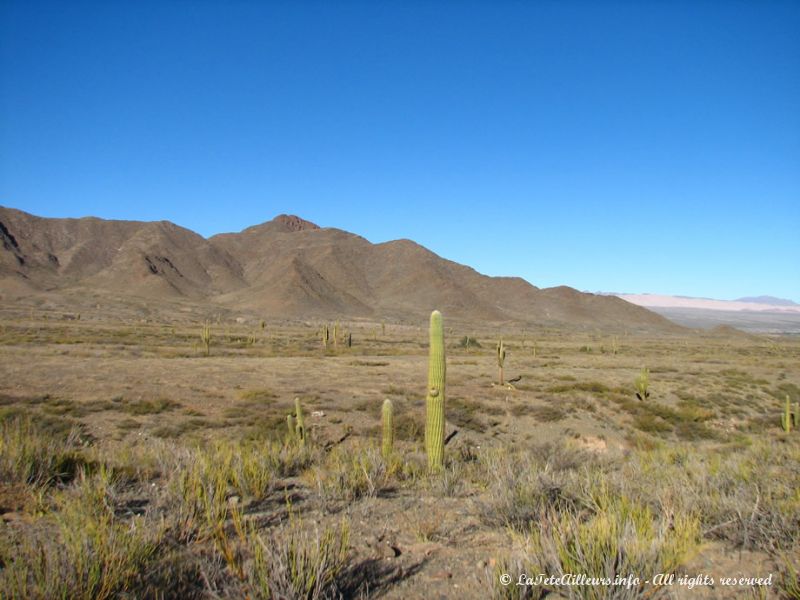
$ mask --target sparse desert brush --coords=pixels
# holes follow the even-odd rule
[[[318,600],[341,597],[349,559],[349,525],[345,520],[337,525],[311,531],[300,521],[292,517],[287,528],[267,538],[251,530],[246,535],[246,546],[253,559],[245,563],[244,574],[249,588],[259,599]]]
[[[217,441],[202,448],[184,449],[176,459],[176,465],[164,484],[164,493],[158,500],[162,511],[167,517],[171,530],[178,539],[184,540],[213,537],[230,516],[231,498],[236,495],[239,499],[260,500],[272,492],[278,478],[293,475],[307,467],[311,460],[310,453],[296,446],[280,444],[276,442],[266,443],[226,441]]]
[[[446,463],[441,470],[429,473],[425,480],[427,490],[435,496],[444,497],[456,497],[462,493],[466,484],[466,470],[463,462],[453,460]]]
[[[654,507],[634,489],[630,495],[625,488],[628,478],[614,469],[603,474],[601,470],[577,468],[555,470],[544,465],[538,473],[526,474],[512,484],[512,492],[495,503],[485,515],[504,513],[508,524],[514,526],[515,549],[501,558],[489,575],[493,596],[497,598],[539,598],[549,592],[561,593],[571,598],[604,599],[654,597],[658,592],[644,583],[630,587],[594,585],[576,586],[534,585],[512,590],[519,574],[584,574],[588,577],[615,579],[643,573],[670,573],[689,558],[700,542],[701,526],[697,514],[687,511],[674,511],[665,503]],[[513,574],[512,585],[503,585],[499,578],[502,573]],[[496,494],[503,488],[495,486]]]
[[[777,582],[777,587],[783,595],[789,600],[800,600],[800,548],[791,554],[784,554],[779,560],[779,576]]]
[[[599,600],[653,597],[657,590],[645,582],[642,573],[672,573],[692,555],[700,541],[700,525],[697,517],[689,514],[677,514],[670,518],[655,515],[651,509],[624,496],[606,494],[601,491],[594,498],[598,501],[597,510],[588,514],[550,511],[532,529],[524,544],[524,550],[530,565],[539,569],[524,571],[528,573],[584,574],[588,577],[611,580],[626,578],[630,576],[641,577],[641,583],[634,585],[606,585],[571,586],[555,588],[570,598]]]
[[[143,577],[161,542],[164,531],[159,523],[146,516],[123,519],[116,516],[113,501],[113,483],[109,471],[102,469],[92,476],[82,475],[54,499],[58,510],[40,520],[39,526],[25,534],[9,529],[13,553],[6,552],[0,572],[0,588],[5,599],[41,599],[62,598],[96,600],[118,597],[122,594],[143,594],[147,584]]]
[[[80,467],[87,462],[82,452],[77,430],[73,430],[68,434],[55,433],[42,430],[31,417],[19,415],[0,420],[0,479],[9,482],[29,484],[35,486],[45,486],[54,481],[67,481],[72,479]]]
[[[613,479],[621,493],[634,497],[652,507],[669,507],[676,512],[696,514],[700,520],[705,538],[723,540],[738,548],[776,552],[784,552],[800,546],[800,497],[797,492],[800,487],[800,444],[776,444],[761,440],[734,452],[699,451],[688,446],[666,447],[634,453]]]
[[[481,517],[487,524],[495,526],[507,526],[519,531],[526,530],[550,510],[565,512],[576,512],[585,507],[590,498],[586,490],[596,476],[601,476],[605,469],[603,459],[562,443],[543,446],[529,453],[508,453],[504,448],[483,454],[480,461],[487,480],[487,498],[480,503]]]
[[[358,446],[348,447],[338,446],[331,451],[322,464],[314,467],[309,473],[313,483],[323,501],[352,501],[364,497],[374,497],[388,484],[387,465],[379,450],[371,446]]]
[[[458,347],[466,349],[473,348],[480,348],[482,347],[478,340],[474,337],[470,336],[463,336],[459,341],[457,345]]]

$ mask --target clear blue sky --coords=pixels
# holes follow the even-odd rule
[[[81,216],[172,221],[206,235],[242,229],[284,212],[358,233],[374,242],[406,237],[490,275],[519,274],[540,287],[564,284],[587,290],[665,293],[725,298],[762,293],[800,299],[800,2],[366,2],[116,1],[89,3],[0,0],[0,203],[45,216]]]

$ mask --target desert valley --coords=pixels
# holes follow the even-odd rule
[[[709,329],[689,328],[617,297],[583,293],[567,287],[539,288],[518,277],[489,277],[437,255],[409,239],[374,244],[358,235],[285,215],[241,231],[206,238],[172,223],[43,218],[0,206],[0,598],[540,598],[800,598],[800,340],[795,334],[745,332],[723,324]],[[443,400],[444,439],[431,442],[431,396]],[[613,581],[579,585],[551,580],[524,584],[539,577],[577,575]],[[446,369],[433,366],[437,347],[445,354]],[[444,456],[430,459],[437,442]],[[440,331],[431,311],[442,313]]]

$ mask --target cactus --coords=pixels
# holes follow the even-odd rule
[[[339,323],[338,321],[334,323],[333,330],[333,341],[334,347],[335,347],[339,346],[338,345]]]
[[[648,390],[649,384],[649,370],[647,367],[643,367],[640,373],[635,380],[636,394],[637,398],[642,401],[648,398],[650,394]]]
[[[426,402],[426,414],[425,443],[429,469],[438,470],[443,467],[445,422],[444,412],[445,401],[446,366],[442,315],[437,309],[431,313],[430,322],[430,337],[428,387]]]
[[[262,331],[265,330],[266,326],[266,321],[262,319],[259,324]]]
[[[497,346],[497,361],[499,369],[499,385],[503,386],[504,382],[504,363],[506,355],[506,351],[504,342],[501,338]]]
[[[327,324],[323,326],[321,336],[324,349],[326,349],[327,351],[329,339],[329,331],[328,326]]]
[[[394,432],[393,417],[393,405],[390,399],[385,399],[382,406],[382,454],[384,458],[388,460],[392,453],[393,449]]]
[[[307,440],[306,430],[304,424],[304,418],[299,397],[295,397],[295,402],[296,436],[302,448],[306,445],[306,438]]]
[[[386,333],[386,325],[385,320],[382,320],[381,323],[381,333],[382,337],[385,337]]]
[[[618,351],[618,340],[617,336],[613,336],[612,339],[612,353],[613,355],[617,355]]]
[[[348,348],[351,348],[352,346],[352,333],[348,333],[346,339],[346,343]]]
[[[290,441],[295,441],[297,438],[297,430],[296,421],[294,415],[288,413],[287,418],[288,433]]]
[[[795,404],[793,416],[794,418],[794,426],[796,429],[800,427],[800,402],[796,402]]]
[[[211,334],[210,322],[207,319],[204,324],[200,334],[200,338],[205,348],[205,355],[209,356],[210,352]]]
[[[537,352],[537,345],[536,340],[533,340],[532,349],[532,355],[535,359]]]
[[[792,424],[792,417],[790,401],[788,394],[786,394],[785,401],[784,412],[781,418],[781,422],[783,430],[787,433],[791,432]]]

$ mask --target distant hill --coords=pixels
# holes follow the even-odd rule
[[[669,331],[681,329],[660,315],[615,297],[583,293],[568,287],[540,289],[517,277],[487,277],[469,267],[442,258],[409,239],[374,244],[360,236],[337,229],[323,228],[295,216],[284,215],[236,233],[219,234],[208,239],[170,222],[107,221],[95,218],[57,219],[37,217],[15,209],[0,207],[0,297],[6,300],[39,294],[56,294],[61,299],[108,293],[132,299],[146,299],[151,302],[186,301],[281,318],[385,318],[403,320],[424,318],[434,307],[459,320]]]
[[[747,302],[742,299],[734,301],[719,300],[704,298],[650,294],[619,294],[618,297],[637,305],[650,308],[673,308],[696,309],[726,311],[741,311],[758,312],[767,311],[771,312],[800,313],[800,305],[792,303],[788,304],[777,304],[761,302]]]
[[[678,296],[647,294],[620,294],[619,297],[627,301],[647,308],[675,322],[688,327],[705,328],[720,326],[731,326],[745,331],[765,333],[800,333],[800,306],[790,301],[780,301],[780,303],[753,301],[762,298],[772,299],[770,297],[744,298],[734,301],[729,301]]]
[[[772,296],[762,295],[763,296],[749,297],[745,297],[734,300],[737,302],[761,304],[773,306],[800,306],[800,304],[788,299],[777,298]]]

